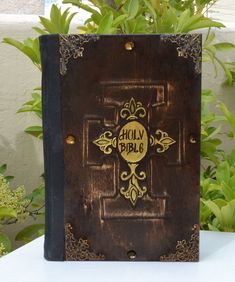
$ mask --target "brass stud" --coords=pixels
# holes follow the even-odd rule
[[[132,250],[131,250],[127,252],[127,255],[130,260],[134,260],[136,257],[136,252]]]
[[[72,135],[68,135],[66,138],[66,142],[68,145],[72,145],[75,144],[75,137]]]
[[[126,42],[125,44],[125,48],[128,52],[129,51],[133,50],[134,46],[134,42]]]
[[[191,145],[192,144],[196,144],[197,142],[196,138],[195,137],[191,135],[189,140],[190,140]]]

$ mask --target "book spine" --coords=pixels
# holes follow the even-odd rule
[[[63,149],[63,144],[61,120],[60,82],[59,65],[59,39],[58,35],[45,35],[40,37],[40,46],[42,70],[42,104],[43,126],[44,167],[45,171],[45,205],[46,209],[45,222],[45,230],[44,257],[48,260],[52,260],[59,261],[64,260],[64,172]]]

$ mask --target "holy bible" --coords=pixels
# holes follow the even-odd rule
[[[201,61],[201,34],[129,35],[80,35],[44,35],[40,39],[42,66],[43,133],[45,165],[46,213],[45,258],[51,260],[164,261],[197,261],[199,257],[199,211],[200,133]]]

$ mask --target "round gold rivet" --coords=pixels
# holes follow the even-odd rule
[[[193,144],[197,143],[196,138],[194,136],[190,136],[190,143]]]
[[[66,138],[66,143],[70,145],[71,145],[75,144],[75,137],[72,135],[68,135]]]
[[[126,42],[125,45],[125,49],[129,51],[133,50],[134,46],[134,43],[132,42]]]
[[[134,260],[136,257],[136,252],[132,250],[131,250],[127,252],[127,255],[130,260]]]

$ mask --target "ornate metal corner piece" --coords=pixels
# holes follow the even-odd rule
[[[185,240],[177,241],[177,244],[175,249],[175,253],[171,253],[167,255],[164,255],[160,257],[160,261],[167,262],[193,262],[198,261],[199,255],[199,229],[200,229],[198,224],[195,224],[192,228],[192,232],[191,237],[189,241]]]
[[[87,240],[80,238],[78,240],[75,238],[73,233],[71,224],[67,223],[66,225],[65,223],[65,260],[70,261],[101,261],[105,259],[104,255],[100,254],[96,254],[95,252],[90,249],[90,246],[88,240]]]
[[[201,72],[201,54],[202,50],[200,36],[199,34],[170,34],[168,35],[161,35],[161,40],[166,41],[164,42],[169,41],[178,46],[177,48],[178,56],[181,57],[186,58],[191,57],[195,65],[195,72],[198,74],[202,73]]]
[[[70,58],[77,59],[83,57],[84,49],[86,44],[91,41],[97,41],[100,37],[96,35],[78,34],[76,35],[60,35],[59,38],[59,42],[60,48],[59,46],[60,58],[60,74],[64,76],[67,72],[67,65],[70,59]]]

